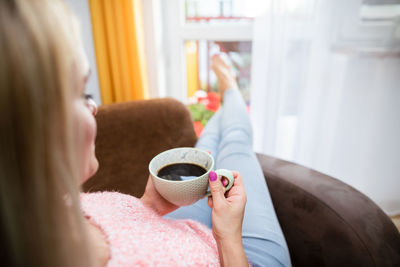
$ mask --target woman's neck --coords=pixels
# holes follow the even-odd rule
[[[86,222],[88,231],[89,243],[93,250],[94,254],[95,266],[102,266],[100,267],[106,266],[110,258],[110,249],[106,234],[104,232],[100,227],[91,221],[89,220],[91,219],[86,218]]]

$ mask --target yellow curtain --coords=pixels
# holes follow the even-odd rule
[[[144,37],[143,30],[142,9],[140,0],[89,0],[96,55],[100,86],[102,101],[103,104],[107,104],[132,100],[148,98],[148,85],[147,68],[144,50]]]
[[[187,84],[188,96],[189,97],[190,97],[194,96],[195,92],[200,89],[199,87],[198,66],[198,46],[197,41],[188,41],[185,43],[186,59]]]

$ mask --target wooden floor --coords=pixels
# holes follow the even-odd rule
[[[399,215],[393,216],[391,218],[394,223],[399,231],[400,233],[400,213]]]

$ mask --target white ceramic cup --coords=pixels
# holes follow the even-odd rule
[[[207,152],[200,149],[188,147],[169,149],[161,153],[154,157],[149,164],[149,171],[151,175],[153,183],[156,189],[165,199],[174,204],[180,206],[185,206],[190,205],[202,198],[211,195],[210,191],[208,190],[209,180],[209,173],[214,169],[214,158]],[[166,166],[177,163],[191,163],[201,166],[206,169],[206,173],[193,179],[176,181],[164,179],[158,176],[159,171]],[[225,177],[229,183],[225,187],[226,191],[230,189],[234,182],[233,174],[231,171],[224,169],[220,169],[215,171],[217,175]]]

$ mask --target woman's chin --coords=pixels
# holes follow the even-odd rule
[[[99,167],[99,163],[96,157],[93,157],[88,165],[88,166],[84,172],[83,176],[82,174],[81,184],[83,184],[85,182],[94,175],[97,171]]]

